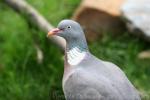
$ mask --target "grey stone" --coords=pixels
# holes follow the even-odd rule
[[[126,23],[127,27],[129,30],[130,31],[135,34],[139,36],[143,36],[145,38],[150,41],[150,0],[126,0],[126,1],[123,5],[121,9],[122,13],[122,16],[126,19]]]

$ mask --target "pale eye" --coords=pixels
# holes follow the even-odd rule
[[[66,27],[69,29],[72,27],[70,26]]]

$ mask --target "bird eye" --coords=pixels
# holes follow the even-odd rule
[[[70,29],[72,27],[70,26],[66,27]]]

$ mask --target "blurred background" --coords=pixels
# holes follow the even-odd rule
[[[62,89],[63,66],[63,57],[64,53],[58,46],[49,40],[46,36],[47,33],[39,28],[30,21],[29,20],[31,16],[25,15],[26,10],[21,10],[21,13],[13,9],[18,9],[15,5],[11,7],[10,1],[17,1],[17,0],[2,0],[0,2],[0,100],[54,100],[64,100]],[[137,35],[133,34],[135,30],[128,29],[128,19],[131,24],[131,18],[129,20],[124,7],[120,13],[119,7],[123,5],[121,0],[117,2],[114,0],[105,1],[98,3],[99,0],[92,0],[95,2],[90,2],[90,0],[82,0],[86,2],[82,2],[79,0],[18,0],[18,2],[20,1],[26,2],[34,8],[52,25],[56,27],[59,22],[63,19],[69,19],[71,18],[80,22],[86,33],[86,38],[87,36],[90,51],[97,57],[103,60],[111,61],[117,65],[125,72],[129,79],[139,91],[142,96],[143,100],[150,100],[150,51],[150,43],[145,36],[141,35],[143,31],[137,32],[137,27],[136,29]],[[111,8],[109,8],[111,3]],[[143,36],[145,38],[140,38]]]

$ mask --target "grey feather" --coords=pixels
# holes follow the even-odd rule
[[[75,66],[74,65],[73,73],[69,75],[68,79],[65,81],[64,86],[64,91],[67,100],[141,100],[137,91],[127,78],[124,73],[120,70],[120,68],[113,64],[112,63],[103,61],[98,59],[90,54],[88,54],[88,57],[82,62],[79,65]]]

